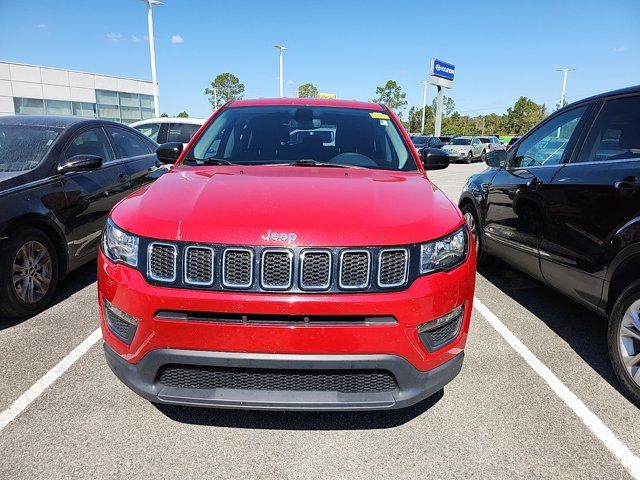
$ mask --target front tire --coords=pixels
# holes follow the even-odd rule
[[[480,162],[485,163],[486,161],[486,151],[483,151],[480,157]]]
[[[640,281],[632,284],[622,292],[616,301],[610,315],[608,330],[608,349],[614,372],[618,380],[634,403],[640,407]]]
[[[467,164],[471,164],[473,162],[473,158],[471,150],[467,155],[465,159],[465,163]]]
[[[27,227],[12,234],[0,254],[0,317],[25,317],[34,315],[40,312],[51,302],[58,284],[59,266],[57,253],[51,240],[41,231],[31,227]]]
[[[478,219],[478,215],[475,208],[472,204],[468,203],[462,207],[462,212],[465,220],[474,238],[476,247],[476,263],[478,267],[486,265],[490,262],[491,257],[484,250],[479,230],[480,226]]]

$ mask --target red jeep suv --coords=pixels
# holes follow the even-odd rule
[[[114,373],[134,391],[153,402],[213,407],[325,410],[391,409],[411,405],[441,390],[461,369],[472,307],[475,277],[475,246],[459,209],[426,177],[425,170],[446,167],[448,156],[424,156],[425,167],[395,115],[383,105],[353,101],[280,99],[235,101],[218,110],[183,150],[180,143],[163,144],[158,150],[159,160],[176,165],[154,183],[123,200],[112,211],[103,235],[98,271],[99,306],[107,361]]]

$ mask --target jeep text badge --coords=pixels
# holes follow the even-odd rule
[[[282,241],[290,244],[294,243],[297,237],[296,233],[282,233],[272,232],[271,230],[267,230],[265,234],[261,236],[262,241],[267,241],[271,240],[276,241]]]

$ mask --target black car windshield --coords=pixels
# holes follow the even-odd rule
[[[415,145],[424,145],[428,143],[429,138],[427,137],[415,137],[412,139],[412,143]]]
[[[470,145],[471,141],[470,139],[460,138],[456,138],[452,140],[451,140],[450,144],[453,145]]]
[[[299,166],[327,163],[337,166],[349,166],[375,169],[415,171],[417,166],[399,131],[389,116],[384,112],[349,108],[293,106],[260,106],[234,107],[224,109],[206,129],[185,158],[185,165],[215,164],[258,165],[295,163]]]
[[[43,160],[44,156],[54,141],[61,129],[57,128],[39,126],[7,125],[0,125],[0,172],[27,171],[33,169]]]

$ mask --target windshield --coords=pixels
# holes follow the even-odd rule
[[[412,143],[415,145],[424,145],[428,143],[428,138],[426,137],[415,137],[412,139]]]
[[[470,145],[471,141],[471,139],[466,138],[456,138],[452,140],[451,140],[450,144],[453,145]]]
[[[54,141],[61,129],[48,127],[36,126],[10,125],[0,125],[0,172],[10,172],[25,171],[33,169],[43,160],[44,156]]]
[[[480,137],[480,141],[483,143],[492,143],[492,138],[486,137]]]
[[[417,167],[400,133],[388,115],[382,112],[357,109],[329,107],[268,106],[226,108],[209,126],[195,144],[185,159],[187,165],[202,164],[213,161],[243,165],[288,164],[301,160],[377,169],[415,171]]]

